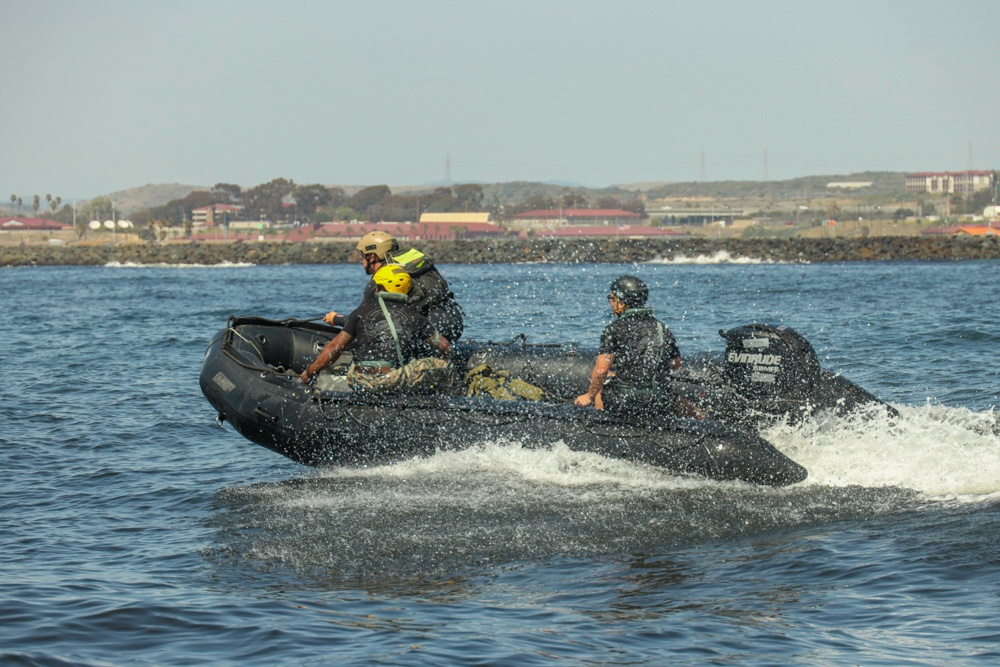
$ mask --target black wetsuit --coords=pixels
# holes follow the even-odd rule
[[[396,346],[387,320],[379,304],[379,297],[366,300],[344,319],[343,331],[354,338],[352,349],[354,363],[363,365],[400,367]],[[435,330],[426,318],[402,300],[403,295],[387,294],[382,299],[392,320],[399,342],[404,364],[416,358],[430,356],[432,352],[427,340],[435,335]]]
[[[406,260],[408,256],[418,256],[413,261],[395,262],[403,266],[411,276],[411,287],[408,304],[417,310],[427,318],[440,334],[453,343],[461,338],[464,328],[464,323],[462,310],[445,280],[433,265],[434,262],[417,251],[411,250],[400,255],[400,259]],[[371,300],[377,290],[374,280],[370,279],[364,290],[362,303]],[[338,315],[333,322],[337,325],[343,325],[342,316]]]
[[[647,308],[625,310],[618,319],[607,326],[602,334],[599,354],[614,355],[613,369],[614,375],[602,389],[603,406],[610,412],[651,418],[666,411],[673,411],[677,398],[667,389],[671,363],[681,357],[674,337],[667,327],[654,317],[652,310]]]

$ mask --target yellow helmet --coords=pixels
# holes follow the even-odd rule
[[[382,267],[373,275],[373,279],[376,284],[384,287],[386,291],[393,293],[408,294],[411,286],[411,280],[410,276],[401,266],[395,265],[388,265]]]
[[[398,250],[398,245],[395,239],[389,234],[383,231],[374,231],[366,234],[361,238],[356,248],[366,255],[373,254],[382,259],[386,258],[386,254]]]

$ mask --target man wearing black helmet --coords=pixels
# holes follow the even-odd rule
[[[612,282],[608,299],[616,319],[602,333],[599,353],[587,392],[576,398],[574,404],[585,407],[592,405],[617,413],[652,417],[665,411],[672,411],[686,416],[703,417],[700,411],[685,399],[671,394],[667,388],[670,373],[681,366],[681,357],[673,335],[653,314],[652,309],[644,307],[648,296],[648,287],[640,278],[624,274]],[[613,368],[614,374],[608,381]]]
[[[464,328],[462,311],[447,283],[435,267],[432,259],[414,248],[402,253],[394,237],[384,231],[376,230],[363,236],[356,247],[362,254],[362,265],[368,275],[373,275],[382,267],[388,265],[400,265],[411,275],[412,285],[407,303],[426,317],[444,337],[455,343],[461,336]],[[343,326],[344,316],[332,310],[323,319],[331,325]],[[375,283],[370,281],[365,287],[363,302],[370,300],[375,292]]]

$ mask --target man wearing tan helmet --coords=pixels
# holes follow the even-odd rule
[[[398,242],[389,234],[378,229],[363,236],[356,247],[362,254],[362,265],[368,275],[373,275],[382,267],[388,265],[401,265],[411,276],[412,284],[408,304],[426,316],[443,336],[454,342],[461,337],[464,327],[462,311],[447,283],[435,267],[433,260],[416,249],[400,252]],[[343,326],[344,316],[332,310],[324,319],[328,324]],[[363,300],[368,301],[375,292],[375,284],[370,280],[365,289]]]

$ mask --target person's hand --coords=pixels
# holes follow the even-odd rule
[[[308,374],[308,369],[300,374],[300,379],[307,385],[311,384],[313,378]]]
[[[582,407],[589,407],[593,402],[593,398],[588,394],[584,394],[577,397],[574,401],[574,405]]]
[[[335,318],[339,315],[336,311],[332,311],[325,315],[323,319],[326,323],[330,325],[334,325]]]

